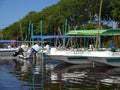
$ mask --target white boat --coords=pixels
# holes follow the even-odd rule
[[[13,53],[19,49],[17,48],[0,48],[0,59],[3,59],[1,60],[6,59],[13,59],[14,57],[13,58]]]
[[[86,64],[90,63],[95,62],[107,65],[120,67],[120,51],[118,47],[117,48],[116,50],[112,51],[113,47],[108,49],[105,48],[105,49],[100,48],[100,42],[101,44],[100,37],[101,36],[114,36],[118,35],[116,36],[120,35],[120,30],[118,29],[114,29],[116,30],[110,29],[112,30],[99,30],[99,33],[98,30],[73,30],[67,33],[67,35],[85,36],[87,37],[91,36],[95,36],[99,34],[98,39],[99,37],[98,44],[98,48],[96,50],[92,49],[91,50],[87,49],[81,49],[65,50],[59,50],[55,48],[51,48],[50,52],[49,54],[52,59],[60,60],[63,61],[75,64]],[[118,44],[118,40],[117,42],[116,46]]]
[[[14,52],[19,48],[0,48],[0,52]]]

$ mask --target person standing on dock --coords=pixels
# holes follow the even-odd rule
[[[50,47],[48,43],[46,43],[45,50],[46,48],[46,53],[50,53]]]

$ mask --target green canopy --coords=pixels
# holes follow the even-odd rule
[[[105,32],[103,32],[103,35],[107,36],[120,35],[120,30],[108,30]]]
[[[83,36],[94,36],[98,34],[101,35],[106,35],[104,36],[111,35],[120,35],[120,29],[109,29],[107,30],[72,30],[67,33],[66,34],[66,35],[70,35]]]

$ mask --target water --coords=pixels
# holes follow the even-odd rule
[[[73,65],[64,63],[60,63],[55,61],[47,60],[47,62],[45,62],[45,68],[42,72],[41,61],[38,60],[35,65],[31,60],[30,63],[28,59],[28,61],[23,61],[24,63],[21,62],[17,63],[13,60],[1,60],[0,63],[0,90],[120,90],[120,68],[106,67],[96,67],[94,68],[88,65]],[[44,74],[42,73],[43,71],[44,73]]]
[[[0,61],[0,90],[21,90],[23,82],[24,83],[28,83],[29,82],[25,82],[19,79],[19,78],[21,75],[20,73],[17,77],[17,72],[21,73],[20,72],[20,70],[16,68],[15,67],[11,61],[7,61],[3,60],[5,61]],[[23,90],[28,90],[28,87],[24,87],[24,89],[22,89]]]

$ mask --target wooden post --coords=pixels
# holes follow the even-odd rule
[[[95,48],[98,48],[98,44],[100,44],[99,39],[98,41],[99,37],[99,31],[101,28],[101,19],[102,7],[103,0],[101,0],[100,3],[99,16],[98,29],[98,33],[96,37],[96,44]]]
[[[119,42],[118,44],[118,38],[119,38],[117,34],[115,37],[116,47],[117,49],[119,45],[118,46]],[[116,30],[119,26],[118,21],[116,24]]]

